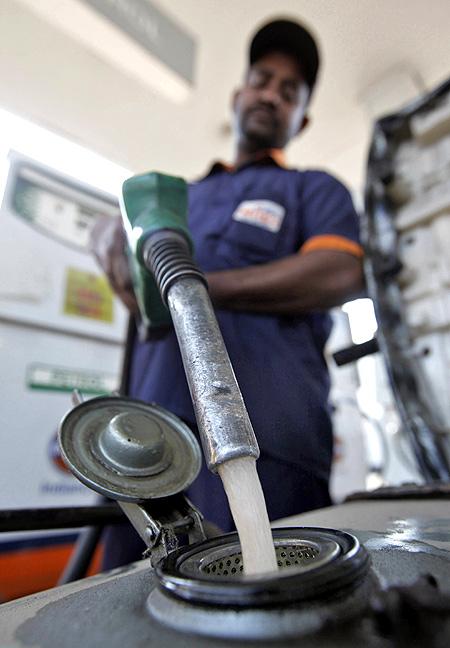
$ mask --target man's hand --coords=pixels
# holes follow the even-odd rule
[[[131,313],[136,313],[138,308],[133,288],[130,270],[126,253],[126,236],[120,217],[115,218],[103,216],[98,219],[91,233],[89,247],[100,266],[105,273],[113,290]]]

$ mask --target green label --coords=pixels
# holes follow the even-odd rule
[[[114,375],[101,372],[96,372],[35,363],[27,367],[27,372],[26,383],[28,388],[37,390],[70,392],[76,389],[84,393],[94,394],[98,395],[112,392],[118,388],[118,377]]]

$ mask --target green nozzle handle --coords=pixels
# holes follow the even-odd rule
[[[184,237],[192,254],[193,246],[187,224],[187,183],[181,178],[153,172],[131,177],[124,182],[122,190],[122,215],[129,245],[129,256],[134,288],[140,311],[144,330],[170,324],[171,320],[170,314],[162,299],[153,275],[147,267],[145,256],[145,244],[152,235],[163,230],[175,231]]]

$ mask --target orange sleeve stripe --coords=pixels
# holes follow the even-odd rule
[[[324,249],[346,252],[360,258],[364,256],[364,250],[359,244],[345,237],[337,235],[318,235],[309,239],[301,246],[300,250],[301,254],[317,250],[326,250]]]

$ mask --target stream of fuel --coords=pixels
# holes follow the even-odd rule
[[[243,457],[224,462],[218,466],[218,471],[223,483],[228,499],[231,511],[240,540],[245,575],[256,575],[274,571],[278,569],[276,556],[264,496],[256,469],[256,460],[252,457]]]

